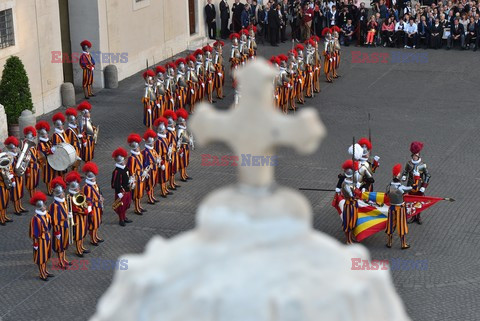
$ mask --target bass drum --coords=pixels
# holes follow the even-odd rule
[[[57,171],[63,171],[75,163],[77,157],[75,148],[71,145],[67,143],[59,143],[61,144],[55,145],[56,149],[54,154],[47,156],[48,163],[50,167]]]

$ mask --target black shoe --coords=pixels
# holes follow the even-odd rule
[[[14,212],[14,214],[18,216],[22,216],[22,213],[20,212]]]
[[[410,248],[410,245],[409,244],[405,244],[405,246],[402,246],[401,249],[404,250]]]
[[[90,242],[91,245],[95,246],[99,246],[99,244],[97,243]]]
[[[81,258],[85,256],[82,254],[76,253],[74,254],[78,257],[82,257]]]
[[[84,99],[88,99],[87,100],[91,98],[85,96]]]
[[[89,251],[91,250],[85,249],[83,250],[83,254],[87,254],[91,252]]]
[[[28,213],[29,211],[25,209],[23,209],[22,208],[21,213]]]
[[[143,209],[141,209],[142,214],[143,213],[148,212],[147,210]]]
[[[177,189],[181,187],[181,185],[176,184],[175,187]]]
[[[55,277],[55,275],[50,273],[47,273],[47,277]]]
[[[393,246],[389,244],[386,244],[387,249],[388,248],[391,248]]]
[[[191,177],[187,177],[187,180],[193,180],[193,178]]]
[[[5,226],[7,224],[4,222],[0,222],[0,225]]]
[[[13,220],[9,218],[8,217],[5,221],[6,223],[10,223],[14,221],[15,220]]]
[[[125,220],[125,223],[132,223],[133,221],[127,218],[125,218],[124,222]]]
[[[135,214],[139,215],[143,215],[143,213],[141,212],[134,211]]]
[[[100,243],[104,242],[104,240],[102,239],[97,239],[97,242]]]
[[[421,219],[417,219],[416,222],[418,225],[422,225],[423,223]]]
[[[90,97],[95,97],[96,95],[92,93],[91,95],[90,93]]]
[[[182,177],[181,181],[183,182],[187,182],[187,179],[183,179]]]
[[[155,205],[155,202],[152,202],[148,201],[147,204],[154,205]]]
[[[48,278],[44,278],[40,277],[38,278],[43,281],[48,281]]]
[[[119,225],[124,227],[126,225],[125,222],[126,221],[121,220],[120,222],[119,220]]]

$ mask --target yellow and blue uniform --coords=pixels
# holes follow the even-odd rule
[[[33,194],[38,186],[40,173],[39,162],[38,151],[36,147],[31,147],[29,151],[30,151],[31,158],[25,173],[25,188],[29,191],[31,196],[33,196]]]
[[[24,195],[24,177],[22,176],[18,176],[18,175],[14,173],[14,178],[15,186],[10,189],[10,197],[11,199],[14,203],[14,210],[16,214],[21,213],[23,209],[21,205],[21,201]],[[18,155],[13,156],[12,168],[15,168],[16,165],[18,160]]]
[[[88,223],[89,231],[93,231],[98,230],[102,222],[103,208],[101,202],[102,195],[99,188],[97,184],[92,185],[88,184],[85,184],[83,190],[84,195],[85,195],[88,203],[91,204],[92,210],[90,214]]]
[[[45,214],[41,215],[37,213],[32,217],[30,224],[29,235],[33,242],[34,247],[38,247],[33,249],[33,262],[39,266],[40,276],[41,278],[46,279],[47,276],[46,265],[51,256],[51,250],[52,246],[51,241],[51,237],[50,233],[52,228],[52,220],[47,211]]]
[[[161,137],[157,135],[157,139],[154,146],[156,152],[161,159],[165,169],[163,170],[159,169],[157,177],[158,178],[158,182],[161,186],[161,194],[164,196],[169,193],[166,184],[170,178],[169,173],[170,168],[170,164],[167,159],[168,149],[168,144],[167,137]]]
[[[92,95],[91,91],[91,87],[93,83],[93,69],[95,65],[95,62],[92,56],[88,53],[84,52],[81,56],[79,62],[80,65],[83,70],[83,78],[82,87],[88,89],[88,94]]]
[[[51,168],[47,160],[48,155],[52,154],[51,148],[52,146],[52,141],[48,140],[49,141],[44,141],[40,139],[37,146],[38,153],[40,157],[40,166],[42,170],[42,179],[44,183],[45,183],[47,187],[47,191],[48,195],[52,195],[52,189],[50,183],[54,177],[58,176],[60,173]]]
[[[151,166],[150,173],[149,171],[150,177],[145,181],[145,189],[148,193],[151,202],[154,199],[153,192],[156,185],[158,181],[158,170],[157,159],[159,156],[154,148],[150,149],[146,148],[142,151],[143,163],[143,168],[147,168],[147,166]]]
[[[52,216],[53,232],[54,236],[58,235],[60,235],[60,239],[54,237],[53,242],[53,250],[58,253],[64,252],[68,249],[69,243],[68,206],[66,201],[61,202],[56,199],[50,206],[49,211],[51,218]]]

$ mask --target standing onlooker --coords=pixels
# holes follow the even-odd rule
[[[311,37],[311,32],[312,22],[314,14],[313,8],[313,4],[306,4],[304,7],[303,17],[304,33],[302,39],[303,42]]]
[[[216,37],[216,12],[215,7],[212,3],[212,0],[207,0],[207,4],[205,7],[205,16],[208,29],[208,35],[210,39],[215,39]]]
[[[230,11],[229,6],[227,0],[221,0],[219,7],[220,7],[221,28],[221,38],[224,39],[228,38],[230,32],[229,31],[228,24],[230,16]]]
[[[241,23],[242,29],[247,29],[250,24],[250,5],[247,3],[244,7],[244,9],[241,16]]]
[[[241,0],[235,0],[235,2],[232,7],[232,16],[233,28],[234,32],[238,33],[242,28],[241,17],[244,10],[244,4],[239,1]]]
[[[280,5],[280,15],[281,19],[280,20],[281,24],[280,33],[280,41],[283,43],[287,40],[286,35],[286,30],[288,18],[288,0],[283,0],[281,4]]]
[[[268,13],[268,21],[269,31],[270,41],[272,46],[278,46],[279,33],[280,25],[280,19],[278,11],[280,10],[280,6],[279,4],[277,5],[272,7]]]
[[[365,3],[361,1],[359,11],[358,9],[357,21],[356,26],[357,24],[357,46],[366,42],[367,26],[368,14],[368,10],[369,9],[365,8]]]

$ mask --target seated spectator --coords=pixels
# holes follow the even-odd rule
[[[389,46],[389,47],[393,47],[394,45],[393,36],[394,38],[395,24],[392,16],[389,17],[389,18],[385,20],[382,26],[382,42],[384,47]]]
[[[341,42],[346,46],[350,46],[348,45],[352,42],[355,28],[354,27],[352,24],[352,20],[350,19],[348,19],[346,24],[342,26],[340,37],[341,37]]]
[[[438,49],[442,47],[443,27],[440,23],[440,19],[436,17],[434,24],[431,28],[430,33],[430,44],[431,48]]]
[[[421,16],[420,21],[417,26],[418,34],[418,39],[421,43],[422,40],[424,44],[424,49],[427,49],[430,43],[430,27],[427,23],[426,17],[425,16]]]
[[[375,18],[375,15],[372,15],[370,18],[369,22],[367,24],[367,38],[365,43],[368,47],[368,45],[373,45],[375,36],[377,29],[378,25]]]
[[[466,30],[466,48],[468,49],[470,48],[470,44],[473,40],[474,41],[476,42],[477,34],[477,26],[476,24],[473,16],[471,16],[468,24]],[[473,45],[474,49],[472,50],[476,51],[477,48],[475,44]]]
[[[400,20],[396,23],[395,28],[394,41],[397,48],[406,44],[404,42],[405,36],[405,24],[402,17]],[[402,44],[400,45],[399,43],[401,42]]]
[[[418,31],[417,30],[417,24],[414,23],[414,20],[412,16],[409,20],[409,22],[405,27],[405,48],[412,48],[412,45],[414,49],[416,48]]]
[[[457,40],[459,42],[462,50],[464,49],[465,45],[465,31],[462,24],[460,24],[458,19],[454,19],[454,24],[450,29],[450,35],[447,40],[447,50],[449,50],[454,44]]]

